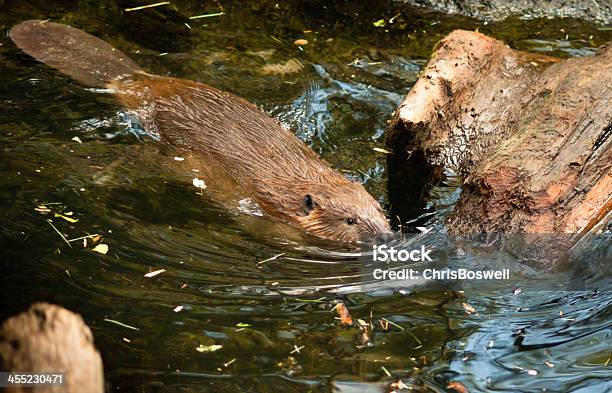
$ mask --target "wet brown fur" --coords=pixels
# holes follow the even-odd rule
[[[234,95],[194,81],[150,75],[138,68],[133,61],[119,51],[106,49],[108,59],[101,74],[92,74],[90,68],[98,66],[74,54],[74,48],[62,42],[60,37],[68,37],[78,49],[91,53],[91,47],[109,45],[77,29],[49,22],[27,21],[11,29],[11,37],[20,48],[34,57],[60,70],[85,84],[111,89],[123,104],[137,114],[146,129],[158,135],[161,143],[187,152],[208,168],[206,181],[212,185],[219,176],[231,176],[259,205],[264,212],[273,217],[289,222],[318,237],[344,241],[358,241],[367,239],[382,233],[390,233],[389,225],[379,205],[365,190],[361,184],[351,182],[333,169],[287,130],[252,104]],[[100,60],[99,50],[91,58],[96,61]],[[113,72],[113,62],[117,63],[115,75]]]

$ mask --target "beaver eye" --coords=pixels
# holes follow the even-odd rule
[[[314,202],[312,197],[310,194],[306,194],[308,195],[305,195],[303,203],[304,203],[304,211],[307,216],[314,208]]]
[[[353,225],[357,222],[356,221],[354,218],[350,217],[349,218],[345,218],[347,219],[345,220],[348,225]]]

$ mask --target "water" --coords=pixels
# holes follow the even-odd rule
[[[362,284],[362,266],[352,251],[325,244],[298,244],[268,231],[257,216],[246,219],[215,204],[185,180],[138,154],[142,145],[152,143],[150,135],[106,93],[87,90],[21,53],[3,35],[0,80],[0,206],[0,319],[5,319],[38,300],[60,304],[83,315],[103,356],[108,384],[115,391],[164,392],[243,391],[281,392],[336,391],[386,391],[400,379],[415,391],[442,392],[451,381],[463,383],[471,391],[556,391],[603,392],[610,389],[611,345],[609,251],[599,251],[599,258],[585,259],[577,273],[554,272],[534,283],[529,277],[544,274],[538,269],[476,243],[457,245],[442,234],[427,237],[439,252],[438,264],[498,265],[507,260],[517,273],[511,283],[492,287],[421,286],[404,289]],[[385,206],[395,227],[414,234],[419,226],[438,226],[458,198],[461,180],[450,174],[435,184],[422,166],[373,151],[383,145],[386,123],[426,62],[434,43],[455,28],[478,29],[516,47],[563,57],[592,55],[598,46],[612,39],[610,30],[571,19],[525,21],[518,18],[486,25],[474,20],[414,10],[388,1],[371,4],[312,2],[172,2],[172,6],[128,13],[121,11],[135,4],[123,2],[35,2],[30,5],[4,1],[0,18],[2,30],[31,17],[74,24],[119,46],[150,72],[202,81],[245,97],[276,117],[345,175],[361,182]],[[361,319],[375,328],[365,338],[359,328],[340,326],[332,309],[338,301],[347,305],[354,320]],[[70,239],[99,233],[110,249],[106,255],[94,253],[79,240],[67,245],[47,220]],[[186,17],[222,11],[224,16],[193,20]],[[202,354],[196,347],[222,344],[219,351]],[[310,42],[301,49],[292,43],[300,37]],[[144,278],[145,272],[167,270],[154,278]],[[478,313],[467,314],[463,302],[473,306]],[[388,22],[381,28],[372,24],[383,17]],[[130,329],[108,321],[119,321],[140,330]],[[268,64],[279,64],[272,74]]]

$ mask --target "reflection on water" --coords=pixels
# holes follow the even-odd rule
[[[476,21],[411,10],[390,2],[377,5],[322,5],[304,2],[224,4],[224,17],[193,22],[185,16],[215,12],[216,5],[176,2],[173,7],[128,14],[122,13],[123,3],[80,1],[74,9],[61,4],[9,7],[0,18],[3,29],[27,18],[51,18],[80,26],[118,45],[149,70],[161,74],[196,79],[234,92],[262,106],[347,176],[362,182],[387,209],[395,226],[407,234],[435,228],[403,242],[426,242],[435,248],[438,266],[513,266],[514,281],[490,287],[443,285],[384,286],[364,276],[362,259],[351,249],[285,236],[285,230],[256,216],[219,207],[190,183],[138,152],[154,144],[150,135],[106,93],[83,88],[19,52],[4,37],[0,78],[0,171],[1,317],[5,318],[40,300],[58,303],[82,314],[92,329],[103,356],[109,384],[119,391],[176,392],[233,391],[384,391],[400,379],[414,391],[443,391],[450,381],[460,382],[473,391],[605,391],[610,388],[610,323],[609,240],[595,257],[583,257],[574,272],[545,273],[535,265],[477,243],[457,243],[445,237],[441,224],[460,194],[460,179],[448,172],[438,180],[413,157],[380,154],[387,120],[419,73],[434,42],[456,27],[476,29],[506,40],[516,47],[567,56],[586,55],[611,37],[608,31],[573,20],[511,21],[483,25]],[[267,63],[282,63],[296,58],[303,66],[296,72],[277,74],[260,72]],[[353,318],[370,326],[341,326],[332,307],[344,302]],[[394,23],[378,29],[372,22],[399,14]],[[108,244],[108,254],[92,252],[93,242]],[[529,279],[535,276],[560,286],[551,289]],[[216,352],[197,352],[196,347],[222,344]],[[292,41],[305,36],[310,43],[300,50]],[[143,275],[161,269],[166,272],[152,278]]]

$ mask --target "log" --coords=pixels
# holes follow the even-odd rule
[[[404,2],[416,7],[423,7],[427,9],[450,14],[457,14],[483,20],[502,20],[511,16],[526,16],[532,18],[578,18],[608,25],[612,17],[612,5],[609,1],[589,0],[565,0],[561,1],[539,0],[403,0]]]
[[[0,330],[0,370],[7,372],[65,372],[64,386],[9,387],[2,391],[9,393],[33,392],[96,393],[104,393],[103,365],[100,355],[93,345],[93,336],[81,317],[61,307],[45,303],[36,303],[29,310],[5,321]]]
[[[612,45],[601,48],[596,56],[563,60],[511,49],[501,42],[476,32],[456,30],[439,42],[420,77],[394,115],[386,139],[387,146],[397,151],[419,151],[431,166],[451,169],[463,177],[463,191],[455,210],[446,225],[451,233],[466,235],[484,233],[539,234],[565,234],[563,248],[571,247],[586,234],[600,231],[610,220],[612,205],[612,83]]]

